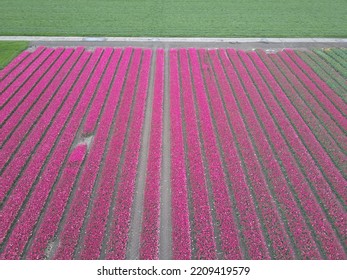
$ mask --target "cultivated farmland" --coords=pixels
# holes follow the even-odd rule
[[[97,0],[61,0],[57,1],[37,0],[1,0],[0,35],[16,36],[21,35],[62,36],[82,36],[141,37],[260,37],[264,38],[275,37],[310,37],[347,38],[346,22],[347,6],[345,0],[317,0],[313,1],[291,0],[197,0]]]
[[[185,49],[97,48],[93,50],[82,48],[37,48],[23,52],[0,72],[0,259],[294,259],[347,259],[347,102],[347,53],[346,49],[320,49],[301,51],[289,49],[268,53],[263,50],[249,51],[230,49]]]

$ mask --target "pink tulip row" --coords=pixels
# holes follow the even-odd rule
[[[133,118],[129,129],[128,141],[125,152],[123,167],[119,179],[118,190],[115,207],[113,213],[113,223],[112,223],[109,235],[110,237],[107,243],[106,254],[106,259],[125,259],[130,224],[132,203],[135,189],[137,168],[141,142],[141,138],[147,92],[150,69],[152,51],[149,49],[144,49],[142,64],[138,80],[138,84],[135,103],[134,105]]]
[[[60,53],[56,53],[53,49],[45,49],[37,58],[33,63],[29,65],[25,72],[24,72],[3,88],[1,97],[0,98],[0,108],[6,112],[0,116],[0,121],[3,122],[7,119],[8,115],[15,109],[15,106],[25,98],[29,91],[41,75],[40,71],[34,71],[37,70],[41,70],[41,66],[45,68],[41,71],[43,72],[45,72],[50,65]],[[5,86],[6,81],[2,82]],[[61,48],[58,52],[62,52]],[[53,53],[53,58],[51,57]]]
[[[255,203],[259,205],[260,214],[263,220],[264,228],[268,236],[270,249],[272,257],[279,259],[286,259],[294,258],[294,253],[291,247],[289,238],[273,199],[273,195],[276,199],[277,184],[285,188],[285,182],[281,176],[280,168],[277,163],[271,152],[271,148],[264,137],[260,127],[256,119],[250,104],[247,100],[246,95],[241,83],[242,79],[238,79],[234,67],[228,62],[228,58],[226,53],[222,51],[221,54],[223,62],[234,90],[236,100],[232,101],[236,103],[237,98],[244,116],[244,121],[249,127],[255,145],[252,149],[252,143],[248,140],[247,131],[245,126],[235,134],[239,139],[241,154],[244,159],[247,170],[251,170],[248,174],[254,194]],[[271,192],[262,171],[263,168],[257,158],[254,149],[256,147],[260,155],[266,155],[263,159],[263,164],[267,167],[268,179],[272,186],[273,191]],[[218,58],[216,53],[211,53],[216,65],[218,62]],[[233,110],[238,110],[235,104]],[[245,88],[249,90],[248,83]],[[242,116],[238,117],[242,120]]]
[[[253,193],[254,204],[259,204],[259,210],[258,218],[264,225],[264,234],[266,234],[269,241],[268,248],[262,248],[260,244],[256,247],[252,248],[254,242],[250,241],[249,252],[256,252],[260,247],[264,252],[262,256],[258,253],[254,256],[250,255],[251,258],[268,258],[270,253],[272,257],[284,259],[294,258],[294,253],[291,249],[288,236],[285,231],[285,229],[270,193],[262,169],[261,164],[257,157],[249,135],[247,131],[247,125],[251,128],[259,131],[259,127],[254,117],[252,109],[247,101],[244,89],[234,67],[230,62],[225,50],[221,50],[220,55],[223,64],[221,65],[216,51],[210,51],[211,58],[216,68],[216,73],[219,77],[221,86],[224,90],[223,96],[231,120],[234,120],[231,125],[235,132],[235,138],[239,145],[239,152],[244,161],[245,166],[250,183],[248,188],[252,187],[253,191],[249,188],[249,196]],[[257,219],[256,214],[249,213],[244,219],[246,221],[244,228],[249,227],[250,221]],[[263,238],[263,247],[266,243],[262,235],[255,241],[259,243]],[[245,196],[246,194],[242,195],[243,187],[235,200],[241,200],[240,196]],[[256,145],[260,140],[253,136]],[[259,145],[267,148],[266,142]],[[240,213],[245,212],[240,204]],[[223,66],[227,74],[223,74]],[[227,77],[230,79],[230,85],[228,84]],[[252,121],[248,120],[253,117]],[[269,248],[270,252],[266,252]],[[247,240],[251,238],[246,237]]]
[[[0,84],[0,108],[2,108],[5,103],[6,103],[7,99],[11,97],[13,95],[14,91],[7,91],[7,94],[4,94],[5,90],[17,79],[21,79],[23,81],[29,76],[33,73],[32,72],[33,68],[31,71],[28,71],[28,67],[30,67],[33,62],[45,52],[43,51],[47,51],[48,50],[44,47],[38,47],[34,52],[27,56],[29,57],[21,63],[2,80]]]
[[[180,101],[180,87],[178,65],[178,59],[177,50],[171,49],[169,54],[170,62],[170,110],[171,150],[171,166],[172,214],[172,259],[190,259],[192,254],[191,249],[190,227],[188,204],[188,189],[187,176],[185,166],[185,156],[183,134],[182,117]]]
[[[10,73],[18,66],[23,64],[25,60],[26,59],[31,56],[29,55],[32,54],[28,51],[23,51],[23,52],[13,59],[4,69],[0,70],[0,82]]]
[[[82,119],[81,113],[85,112],[97,84],[100,79],[100,75],[106,67],[107,61],[110,61],[109,66],[106,71],[100,85],[99,90],[104,87],[104,84],[107,83],[107,77],[106,73],[110,72],[113,76],[119,57],[119,49],[115,51],[111,58],[109,57],[112,51],[111,49],[106,49],[105,55],[102,59],[98,64],[95,73],[96,73],[90,81],[88,88],[85,90],[83,98],[84,98],[80,103],[79,108],[77,108],[74,120],[71,124],[73,127],[75,132]],[[44,228],[40,230],[45,232],[45,236],[41,237],[38,233],[35,239],[36,243],[33,244],[31,251],[29,253],[30,258],[35,258],[35,259],[43,257],[43,253],[42,249],[39,250],[34,247],[45,248],[39,243],[45,242],[46,245],[49,240],[54,234],[58,227],[58,224],[62,216],[64,208],[60,210],[62,211],[56,213],[48,214],[45,218],[45,222],[42,222],[42,228]],[[55,203],[52,201],[49,206],[49,210],[46,212],[53,212],[50,209]],[[66,203],[69,193],[64,193],[65,197],[64,198]],[[98,93],[94,94],[93,103],[95,100],[96,96]],[[55,223],[50,222],[53,219]],[[60,141],[63,142],[66,144],[66,141]],[[77,118],[79,120],[75,120]]]
[[[281,71],[277,70],[275,75],[281,77],[280,79],[283,88],[289,99],[296,109],[300,114],[303,120],[309,125],[311,130],[317,138],[321,145],[326,149],[337,164],[342,169],[345,156],[338,145],[335,139],[328,132],[325,128],[315,116],[316,110],[311,111],[311,110],[300,97],[300,96],[291,84],[287,81],[285,77],[279,73]],[[331,120],[329,116],[323,111],[323,117],[326,117]],[[341,133],[341,139],[343,138],[347,143],[347,138]],[[286,78],[293,78],[295,77],[287,75]],[[342,143],[340,146],[347,146],[347,144]],[[313,105],[311,102],[311,106]]]
[[[52,98],[53,96],[52,91],[48,92],[47,86],[49,85],[57,73],[57,69],[60,69],[67,61],[74,49],[67,49],[56,62],[47,73],[46,75],[42,77],[40,81],[31,89],[31,93],[27,96],[26,100],[19,105],[8,120],[6,121],[4,125],[0,130],[0,144],[4,145],[5,140],[13,138],[11,133],[13,130],[20,131],[19,124],[28,117],[27,114],[32,114],[26,113],[35,110],[38,105],[36,104],[47,104],[47,98]],[[25,135],[20,135],[21,140]],[[14,142],[20,143],[20,141],[16,141]],[[12,139],[7,141],[13,141]],[[35,116],[34,120],[37,118]],[[10,138],[7,137],[11,135]]]
[[[207,181],[204,168],[202,155],[201,144],[199,140],[199,136],[197,118],[194,106],[193,92],[188,61],[188,57],[186,49],[179,49],[179,57],[181,80],[182,87],[181,88],[183,104],[183,108],[186,138],[187,148],[186,152],[188,160],[189,175],[189,179],[191,191],[194,225],[192,229],[194,233],[195,249],[195,258],[200,259],[212,259],[216,258],[216,247],[213,230],[211,212],[211,205],[209,205],[209,201],[207,185]]]
[[[321,168],[325,177],[330,181],[330,183],[338,194],[343,203],[347,204],[347,196],[345,191],[346,181],[336,167],[330,158],[319,143],[307,125],[296,111],[292,111],[295,113],[295,117],[292,119],[298,132],[301,136],[304,142],[307,147],[308,151],[311,151],[313,156]],[[270,55],[271,58],[277,63],[279,67],[285,71],[285,76],[292,78],[290,71],[276,56]],[[296,88],[300,82],[295,79],[291,81]],[[339,135],[334,134],[337,140]],[[315,166],[317,165],[315,164],[304,167]],[[342,139],[346,137],[340,134]],[[318,109],[315,106],[314,110]],[[322,178],[322,175],[317,176]]]
[[[194,81],[193,86],[195,89],[201,127],[202,135],[207,162],[209,169],[212,191],[214,199],[214,206],[216,213],[216,218],[221,241],[221,249],[224,255],[224,259],[240,259],[241,257],[240,243],[238,237],[238,235],[233,217],[233,211],[225,175],[223,169],[221,155],[217,152],[218,148],[212,122],[212,117],[211,115],[204,85],[204,78],[202,75],[200,68],[200,62],[196,49],[189,49],[189,54],[192,67],[192,76]],[[203,63],[202,66],[204,75],[209,76],[206,72],[208,65]],[[203,50],[199,53],[203,56],[204,54]],[[210,77],[205,77],[206,81]]]
[[[162,138],[163,116],[164,77],[164,50],[159,48],[156,52],[156,58],[153,99],[151,128],[149,149],[148,154],[145,190],[143,210],[141,239],[140,246],[140,259],[144,259],[151,260],[159,258],[159,241],[160,211],[160,192],[161,174],[162,152]]]
[[[0,224],[1,231],[0,240],[2,241],[10,226],[22,205],[30,196],[31,192],[35,191],[34,184],[40,171],[42,168],[57,138],[65,124],[69,116],[73,111],[75,104],[78,100],[84,85],[93,69],[101,52],[95,51],[94,55],[81,75],[73,90],[64,103],[56,118],[45,134],[44,143],[38,146],[29,163],[26,169],[22,171],[22,173],[15,186],[10,196],[4,205],[0,213],[3,214],[3,219],[1,219]],[[34,138],[39,131],[33,131]],[[48,181],[51,178],[43,178]],[[25,145],[24,149],[30,145]],[[48,113],[52,114],[48,109]]]
[[[344,254],[342,249],[331,225],[327,220],[325,213],[321,210],[320,202],[327,200],[337,217],[340,221],[340,227],[343,220],[343,210],[327,185],[325,190],[317,190],[318,194],[325,193],[320,197],[321,201],[317,201],[309,186],[305,180],[304,175],[297,168],[287,149],[285,149],[285,144],[278,134],[278,137],[272,141],[274,146],[278,145],[283,150],[277,153],[287,171],[288,176],[292,183],[292,185],[296,187],[295,191],[304,211],[303,213],[308,219],[315,232],[316,239],[319,241],[328,258],[343,258]],[[253,76],[257,76],[256,83],[260,93],[268,106],[269,112],[265,107],[257,94],[253,96],[254,102],[257,112],[265,125],[271,118],[270,112],[282,129],[285,138],[287,139],[294,151],[303,150],[297,156],[301,164],[307,166],[312,169],[316,169],[314,162],[306,162],[304,147],[300,148],[301,143],[297,141],[292,141],[298,139],[294,130],[286,117],[258,74],[248,57],[243,53],[243,58]],[[259,68],[273,86],[273,91],[278,93],[282,92],[282,94],[277,94],[283,107],[291,107],[291,113],[295,113],[294,109],[279,87],[263,63]],[[257,55],[253,53],[254,60],[257,60]],[[282,159],[281,156],[288,154],[288,157]],[[273,133],[268,135],[272,138]],[[323,189],[321,183],[319,188]],[[269,125],[269,127],[274,126],[274,124]],[[311,177],[307,173],[306,177]]]
[[[304,163],[303,165],[306,170],[306,175],[308,178],[316,188],[321,199],[324,203],[329,212],[331,212],[330,216],[333,218],[335,225],[341,230],[339,230],[343,237],[343,219],[344,215],[340,205],[336,201],[336,196],[332,192],[329,185],[322,177],[322,175],[316,167],[314,162],[310,156],[305,151],[305,147],[303,147],[301,142],[299,153]],[[280,82],[280,83],[284,80],[284,76],[278,71],[273,63],[264,53],[260,53],[260,57],[264,62],[261,61],[255,54],[251,54],[258,62],[264,70],[264,73],[269,73],[267,69],[271,70],[272,74],[277,80],[272,79],[273,86],[277,91],[281,91],[277,83]],[[289,108],[288,112],[296,110],[291,106],[287,96],[284,94],[282,95],[276,95],[279,97],[279,101],[283,100],[282,103],[285,108]],[[294,118],[299,119],[299,117],[297,116]],[[271,74],[269,74],[271,78]]]
[[[322,80],[320,78],[304,61],[300,59],[300,57],[296,54],[295,54],[294,50],[288,49],[286,49],[285,52],[298,66],[306,75],[306,76],[318,86],[323,95],[322,100],[326,102],[329,100],[346,118],[347,115],[347,107],[339,96]]]
[[[99,257],[110,208],[112,201],[112,196],[116,179],[116,176],[121,156],[123,143],[125,142],[125,137],[127,128],[127,124],[131,108],[131,103],[133,96],[136,82],[136,78],[141,57],[141,50],[134,51],[133,63],[129,71],[128,79],[125,78],[127,66],[132,52],[129,48],[125,52],[119,74],[120,80],[116,86],[114,96],[112,101],[114,108],[110,107],[106,108],[107,112],[103,122],[108,128],[103,131],[108,131],[114,114],[114,111],[118,102],[122,85],[126,79],[123,98],[120,102],[120,106],[116,116],[115,125],[116,129],[114,133],[111,137],[105,160],[104,168],[103,168],[99,185],[94,201],[93,206],[86,230],[85,237],[83,241],[82,251],[80,255],[81,259],[96,259]],[[103,124],[100,120],[101,126]]]
[[[290,59],[286,52],[280,52],[278,55],[282,58],[285,63],[291,68],[298,78],[305,86],[309,91],[318,101],[320,105],[334,120],[342,129],[347,130],[347,119],[322,92],[310,78],[306,76],[304,72]]]
[[[56,59],[60,56],[64,49],[61,48],[55,51],[48,49],[28,68],[28,71],[34,72],[31,76],[24,81],[18,78],[4,91],[3,95],[6,96],[9,92],[12,98],[7,99],[6,103],[2,109],[3,112],[0,116],[0,122],[3,123],[9,118],[11,114],[20,103],[26,100],[31,91],[35,86],[35,85],[46,71],[52,66]],[[35,68],[39,68],[39,71],[34,71]]]
[[[73,114],[64,131],[61,133],[62,135],[57,146],[53,152],[51,158],[41,176],[41,180],[37,183],[34,189],[23,213],[17,222],[8,241],[7,246],[16,248],[17,255],[12,251],[12,257],[17,258],[24,247],[43,208],[50,192],[52,192],[52,188],[69,149],[72,144],[81,121],[95,90],[112,52],[112,49],[106,49],[102,57],[95,70],[93,75],[90,79],[88,84],[84,91],[83,90],[85,80],[81,80],[74,89],[76,92],[83,93],[81,98],[75,108],[71,113]]]
[[[26,257],[28,259],[43,259],[48,256],[45,255],[45,250],[49,241],[53,239],[58,224],[67,202],[68,197],[70,193],[81,165],[85,156],[87,147],[85,144],[81,144],[74,149],[68,159],[60,179],[56,187],[48,209],[37,233],[34,237],[33,243]],[[26,240],[23,240],[23,235],[27,234],[28,224],[31,220],[32,209],[27,206],[27,215],[24,214],[18,222],[1,256],[2,259],[18,259],[21,255]]]
[[[37,124],[20,144],[15,157],[9,162],[0,179],[0,184],[2,187],[0,190],[0,201],[3,201],[8,192],[28,160],[32,154],[35,147],[41,140],[46,130],[60,106],[62,106],[62,102],[75,82],[85,63],[88,58],[89,54],[85,54],[78,63],[65,82],[53,99],[46,110],[42,115],[39,122]],[[19,144],[10,142],[9,146],[12,150],[13,145],[15,147]],[[30,127],[35,120],[29,120],[31,121],[25,124]],[[29,129],[25,125],[20,128],[25,131]],[[47,141],[43,141],[48,145]],[[20,133],[23,135],[26,133]]]
[[[111,69],[105,71],[105,77],[106,81],[102,83],[102,86],[98,89],[98,93],[97,93],[92,107],[91,107],[86,119],[83,130],[83,135],[87,135],[92,134],[95,129],[96,123],[100,114],[105,99],[114,76],[115,70],[121,55],[122,51],[121,49],[117,49],[116,52],[116,56],[114,60],[112,60],[111,65]]]
[[[228,54],[235,65],[236,70],[238,71],[245,88],[248,94],[240,94],[242,89],[234,91],[239,93],[240,105],[242,106],[245,116],[245,120],[248,124],[250,128],[250,132],[253,138],[263,164],[268,174],[269,182],[272,184],[273,196],[278,202],[278,206],[282,210],[283,220],[286,223],[294,242],[295,246],[303,258],[319,258],[319,253],[312,239],[312,237],[305,223],[304,219],[300,216],[300,212],[283,174],[278,161],[274,154],[270,143],[265,136],[263,131],[257,118],[254,110],[250,103],[252,101],[253,104],[262,102],[258,100],[253,100],[257,93],[257,90],[250,79],[246,70],[242,64],[236,52],[228,49]],[[263,124],[270,128],[269,134],[273,134],[276,133],[275,127],[271,122],[271,118],[267,118]],[[227,61],[228,57],[221,52],[223,58]],[[238,74],[234,71],[228,74],[231,76]],[[267,221],[264,222],[266,225]]]
[[[131,103],[136,81],[141,55],[141,50],[136,50],[134,54],[132,65],[129,71],[129,79],[125,78],[126,72],[132,51],[132,49],[127,49],[124,54],[117,77],[117,83],[113,84],[115,89],[111,90],[113,107],[106,107],[107,113],[103,121],[99,121],[101,125],[105,124],[108,128],[102,131],[107,131],[110,129],[109,124],[111,124],[115,109],[119,101],[122,85],[126,79],[125,87],[119,110],[114,121],[116,129],[111,138],[100,180],[99,187],[95,196],[93,206],[86,230],[85,239],[84,237],[80,258],[85,259],[96,259],[99,257],[104,235],[110,208],[116,177],[121,155],[123,143],[125,142],[125,138],[127,127],[127,123],[131,108]]]
[[[76,180],[77,175],[87,152],[87,145],[83,144],[80,144],[73,150],[68,159],[63,172],[56,187],[49,205],[45,213],[42,221],[37,231],[31,246],[28,250],[26,258],[29,259],[43,259],[49,257],[45,255],[48,242],[52,241],[58,228],[59,223],[62,218],[66,206]]]
[[[100,120],[100,124],[97,128],[89,154],[75,194],[60,236],[60,244],[54,257],[56,259],[72,259],[79,237],[90,198],[94,187],[105,150],[109,132],[111,128],[112,122],[119,99],[130,57],[133,51],[130,47],[124,51],[124,53],[118,73],[120,78],[113,85],[109,95],[109,99],[106,104],[103,114]],[[94,250],[101,250],[98,245],[102,243],[103,232],[99,230],[94,230],[92,226],[93,224],[100,228],[99,222],[94,223],[95,218],[102,222],[106,223],[105,216],[95,214],[97,210],[104,207],[106,212],[108,209],[104,203],[99,203],[100,199],[98,194],[96,194],[93,207],[90,216],[90,220],[87,226],[84,242],[89,244],[88,240],[92,240],[90,247],[86,248],[94,254],[88,253],[91,259],[95,255]],[[140,62],[140,53],[134,56],[133,66],[128,75],[133,75],[137,73],[138,66]],[[105,189],[113,189],[114,184],[100,184],[100,187],[97,192],[101,192]],[[110,167],[107,163],[106,158],[103,172]],[[110,195],[103,198],[106,200],[110,199]],[[114,179],[116,173],[112,173]],[[83,256],[83,245],[81,256]],[[96,254],[99,256],[99,251]]]

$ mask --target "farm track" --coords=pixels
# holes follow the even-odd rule
[[[303,50],[286,49],[271,53],[230,49],[182,48],[161,49],[126,47],[122,48],[38,47],[31,51],[26,50],[0,72],[0,259],[347,259],[347,50],[342,48]]]

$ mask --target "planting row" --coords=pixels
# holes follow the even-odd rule
[[[262,50],[248,51],[229,49],[172,49],[168,51],[134,48],[97,48],[91,51],[84,48],[38,48],[31,52],[25,51],[0,72],[0,259],[125,259],[129,257],[144,259],[161,259],[161,251],[173,259],[347,259],[346,223],[347,197],[347,117],[345,70],[346,52],[342,49],[299,51],[288,49],[269,54]],[[170,195],[169,204],[161,201],[163,186],[169,187],[164,192]],[[140,166],[145,169],[144,182],[140,182]],[[163,219],[171,222],[169,229],[163,229]],[[137,252],[133,253],[134,243],[139,244]]]

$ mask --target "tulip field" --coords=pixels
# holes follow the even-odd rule
[[[22,52],[0,72],[0,259],[347,259],[347,49],[340,48],[303,50],[285,49],[277,51],[191,48],[153,49],[127,47],[123,48],[47,47],[40,46]]]

